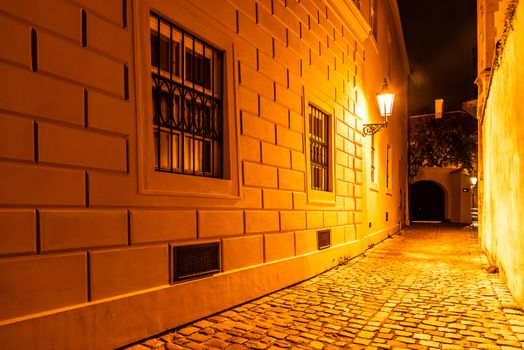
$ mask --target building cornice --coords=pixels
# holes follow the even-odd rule
[[[349,0],[328,0],[327,2],[333,9],[337,13],[339,17],[347,27],[351,30],[352,34],[356,37],[357,41],[362,45],[369,36],[372,30],[369,24],[353,1]]]
[[[405,43],[405,41],[398,6],[397,0],[389,0],[396,35],[399,43],[399,47],[402,63],[406,70],[405,73],[406,75],[410,73],[410,69],[409,60]]]

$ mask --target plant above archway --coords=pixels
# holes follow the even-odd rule
[[[410,119],[409,148],[410,153],[409,166],[409,171],[410,177],[415,177],[420,167],[454,167],[460,169],[466,169],[471,175],[476,167],[477,157],[477,138],[476,121],[462,112],[455,113],[446,113],[443,118],[425,117]]]

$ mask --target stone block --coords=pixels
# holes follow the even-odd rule
[[[88,92],[88,105],[87,126],[90,128],[100,129],[125,134],[130,134],[132,127],[132,121],[134,117],[132,113],[132,106],[129,101],[119,98],[100,93],[91,89]]]
[[[286,190],[299,191],[303,191],[305,187],[305,182],[304,173],[302,172],[290,170],[282,169],[278,168],[278,184],[279,188]]]
[[[66,79],[72,80],[93,87],[124,97],[124,70],[123,65],[92,51],[89,51],[79,45],[73,45],[57,36],[52,35],[42,31],[38,36],[39,56],[39,69]],[[56,52],[60,52],[61,60],[56,59]]]
[[[16,20],[1,13],[0,18],[0,47],[3,47],[0,51],[0,57],[1,59],[24,65],[28,69],[31,65],[31,31],[29,25]]]
[[[324,227],[329,227],[336,226],[338,223],[337,219],[338,217],[337,212],[333,211],[328,211],[324,212]]]
[[[309,211],[307,212],[306,213],[307,227],[308,229],[325,227],[323,217],[324,219],[323,212],[319,211]]]
[[[258,57],[259,71],[263,74],[275,81],[278,85],[287,86],[287,68],[272,57],[271,54],[267,54],[261,51],[260,50]],[[284,103],[285,107],[288,105]]]
[[[291,151],[291,165],[293,170],[297,170],[300,171],[305,172],[306,168],[306,166],[305,157],[303,153],[294,151]]]
[[[246,233],[278,232],[280,230],[279,215],[278,211],[245,211],[245,229]]]
[[[293,196],[292,192],[287,191],[267,189],[263,189],[263,205],[265,209],[293,209]]]
[[[243,112],[242,115],[242,134],[244,135],[253,137],[253,138],[271,143],[275,143],[275,125],[272,123],[259,117]]]
[[[84,205],[86,197],[85,194],[85,176],[84,171],[78,170],[50,168],[39,166],[5,163],[0,165],[0,203],[11,205]]]
[[[127,166],[126,142],[124,138],[120,137],[104,135],[93,132],[45,123],[40,123],[38,129],[39,135],[38,139],[39,145],[39,161],[43,162],[63,164],[102,169],[119,171],[124,172]]]
[[[19,1],[10,1],[1,3],[3,11],[34,24],[39,27],[44,28],[74,40],[80,44],[81,28],[80,6],[64,1],[45,1],[37,2],[30,0],[21,0]],[[59,12],[60,16],[56,16]]]
[[[286,233],[266,234],[264,235],[265,259],[266,262],[287,258],[295,255],[294,238],[294,232],[290,232]]]
[[[281,232],[282,231],[302,230],[306,228],[306,215],[304,211],[280,211]]]
[[[331,245],[333,246],[341,244],[345,242],[345,227],[341,226],[337,226],[339,227],[335,227],[331,228]]]
[[[276,84],[275,89],[276,87],[276,102],[281,104],[292,110],[297,113],[301,113],[302,107],[302,99],[301,95],[288,88],[287,85]]]
[[[40,212],[40,232],[41,248],[43,252],[61,250],[123,245],[128,245],[128,233],[127,210],[93,210],[89,209],[73,210],[66,210],[42,209]]]
[[[107,22],[107,21],[89,11],[87,13],[87,46],[95,48],[111,56],[116,58],[119,62],[123,63],[127,62],[132,54],[131,43],[132,38],[129,32],[122,27],[122,9],[120,9],[120,13],[118,15],[120,18],[120,22],[116,24]],[[107,15],[110,13],[107,12],[102,15]],[[113,1],[107,1],[110,3]]]
[[[166,241],[189,240],[196,239],[196,211],[192,210],[130,210],[130,234],[131,244],[142,243]]]
[[[256,92],[260,95],[265,97],[269,99],[273,99],[274,95],[274,82],[269,78],[250,67],[245,64],[240,63],[240,86],[242,86]]]
[[[303,231],[299,231],[295,232],[295,238],[296,256],[309,253],[318,249],[317,232],[316,230],[307,230]]]
[[[74,253],[76,254],[53,255],[0,259],[0,285],[2,286],[0,316],[0,320],[3,320],[58,308],[87,302],[87,259],[85,253]]]
[[[235,211],[219,210],[200,210],[198,213],[198,237],[203,238],[218,237],[232,235],[239,235],[244,233],[244,215],[242,211],[234,210]]]
[[[286,148],[263,142],[261,147],[262,153],[262,163],[275,166],[282,168],[291,168],[291,160],[290,151]]]
[[[271,99],[266,97],[260,97],[260,116],[265,119],[274,123],[278,126],[278,125],[282,126],[286,128],[289,126],[288,109],[283,105],[278,104]]]
[[[123,22],[122,2],[114,0],[113,1],[101,0],[78,0],[77,2],[87,9],[91,12],[95,13],[102,16],[109,21],[119,26],[122,26]]]
[[[299,152],[303,152],[303,134],[294,130],[282,126],[277,124],[276,131],[277,144]]]
[[[263,187],[268,188],[276,188],[278,183],[277,178],[277,168],[260,164],[252,163],[243,161],[243,165],[244,185],[247,186]]]
[[[7,158],[21,160],[34,161],[34,123],[32,120],[15,117],[4,114],[0,114],[0,158]]]
[[[226,238],[222,240],[223,264],[223,271],[227,271],[239,268],[260,264],[264,262],[263,237],[259,235],[254,236],[250,236],[231,238]],[[249,255],[245,253],[249,251]]]
[[[78,125],[84,125],[84,104],[82,87],[57,79],[39,74],[35,74],[27,69],[22,69],[4,62],[0,62],[0,74],[3,82],[0,86],[0,104],[4,110],[61,121]],[[54,92],[51,94],[47,93],[50,91]]]
[[[241,111],[246,112],[253,115],[258,115],[260,110],[259,107],[259,98],[257,93],[242,86],[238,86],[238,101],[239,107]]]
[[[256,47],[262,51],[268,54],[272,54],[272,35],[268,32],[264,30],[252,20],[243,14],[246,13],[247,15],[248,8],[244,12],[240,12],[238,16],[238,35],[244,39],[252,43]],[[251,1],[247,1],[248,4],[242,6],[252,6],[254,11],[254,5]],[[236,0],[237,6],[240,1]]]
[[[347,242],[354,241],[356,238],[356,233],[355,226],[353,225],[346,225],[345,228],[345,242]]]
[[[36,217],[35,210],[31,209],[0,209],[0,255],[11,254],[29,254],[36,253]]]
[[[92,300],[96,300],[130,292],[136,291],[167,284],[169,283],[168,268],[169,261],[167,245],[158,245],[154,246],[146,246],[106,250],[93,251],[89,252],[90,258],[90,293]]]

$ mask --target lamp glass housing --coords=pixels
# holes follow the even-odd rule
[[[476,185],[478,180],[477,177],[471,177],[470,180],[471,184],[474,186]]]
[[[395,94],[390,91],[389,88],[387,81],[385,80],[383,84],[383,86],[381,90],[377,95],[378,102],[380,110],[380,113],[382,117],[387,117],[391,116],[392,112],[395,95]]]

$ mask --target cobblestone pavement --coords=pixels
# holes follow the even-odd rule
[[[160,349],[358,349],[524,349],[524,313],[516,308],[513,299],[497,274],[487,272],[487,261],[478,248],[476,231],[456,226],[429,226],[415,225],[368,250],[365,254],[309,280],[148,340],[129,348],[135,350]]]

